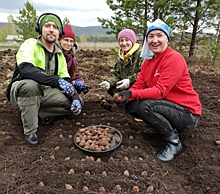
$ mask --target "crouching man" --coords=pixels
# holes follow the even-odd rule
[[[16,107],[19,108],[21,115],[26,143],[30,146],[36,146],[40,143],[37,134],[38,125],[39,121],[45,124],[50,124],[49,117],[74,114],[75,115],[79,114],[82,110],[82,106],[80,98],[71,82],[68,72],[65,59],[61,49],[57,43],[58,37],[64,34],[62,23],[59,17],[52,13],[45,13],[40,16],[37,22],[36,31],[41,35],[37,38],[31,38],[26,40],[20,47],[16,55],[16,68],[14,72],[12,80],[8,87],[6,92],[8,100]]]

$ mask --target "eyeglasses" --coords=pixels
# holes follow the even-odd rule
[[[74,44],[75,41],[73,40],[65,39],[61,39],[66,43]]]

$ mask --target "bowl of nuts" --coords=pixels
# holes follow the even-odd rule
[[[121,132],[117,129],[113,127],[104,125],[92,125],[92,126],[81,128],[78,131],[74,136],[74,142],[75,146],[84,152],[89,155],[96,156],[101,156],[106,155],[110,153],[116,149],[121,145],[123,137],[122,136]]]

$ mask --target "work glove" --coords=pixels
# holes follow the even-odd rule
[[[74,99],[72,102],[70,109],[73,113],[75,115],[77,115],[81,113],[82,107],[81,103],[79,99]]]
[[[85,94],[88,93],[90,89],[90,88],[91,87],[87,86],[81,91]]]
[[[112,100],[114,99],[102,99],[101,103],[101,107],[102,107],[107,110],[112,111],[116,109],[117,108],[117,104]]]
[[[84,82],[80,81],[74,81],[73,84],[76,89],[81,91],[85,94],[89,91],[90,87],[89,89],[89,85],[88,87],[85,83],[84,85]]]
[[[63,93],[70,94],[74,93],[74,88],[72,84],[65,80],[61,78],[58,80],[59,87],[65,92]]]
[[[129,90],[126,90],[119,92],[114,95],[113,97],[113,101],[117,104],[126,104],[132,95],[132,92]]]
[[[130,80],[128,79],[124,79],[116,83],[116,88],[121,90],[128,89],[130,86]]]
[[[104,81],[99,84],[101,87],[102,88],[106,90],[109,90],[110,86],[110,83],[108,81]]]
[[[74,42],[73,48],[74,54],[75,52],[75,55],[78,50],[78,45],[75,43]]]

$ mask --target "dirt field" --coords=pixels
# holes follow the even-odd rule
[[[105,92],[101,91],[98,86],[104,77],[109,75],[110,67],[115,61],[108,57],[111,51],[98,50],[94,51],[88,50],[81,50],[77,53],[81,74],[92,88],[88,94],[82,96],[86,102],[81,115],[73,117],[67,117],[55,118],[52,124],[48,126],[40,125],[38,131],[40,142],[39,146],[31,148],[25,144],[22,126],[19,113],[6,99],[5,94],[6,85],[11,76],[15,63],[15,50],[0,51],[0,156],[0,194],[56,194],[71,193],[75,194],[88,193],[92,194],[99,193],[104,193],[112,194],[116,193],[129,194],[134,193],[133,187],[137,186],[142,194],[152,193],[157,194],[220,194],[220,145],[215,144],[220,138],[220,100],[220,76],[207,69],[203,69],[199,66],[190,65],[190,71],[194,86],[200,97],[203,107],[203,115],[200,123],[194,132],[179,134],[183,145],[183,151],[172,161],[168,163],[163,163],[156,158],[156,154],[164,147],[165,143],[159,136],[146,136],[141,131],[147,127],[143,122],[137,122],[120,107],[114,112],[108,112],[100,106],[101,96],[107,96]],[[123,138],[121,146],[116,150],[108,155],[104,156],[91,158],[73,145],[73,137],[79,128],[100,124],[114,127],[121,131]],[[114,190],[116,185],[121,185],[121,191]],[[72,190],[68,191],[65,184],[72,185]],[[128,177],[123,173],[127,170],[129,173]],[[70,169],[74,170],[73,174],[69,173]],[[148,173],[143,176],[144,170]],[[101,191],[104,187],[105,192]]]

